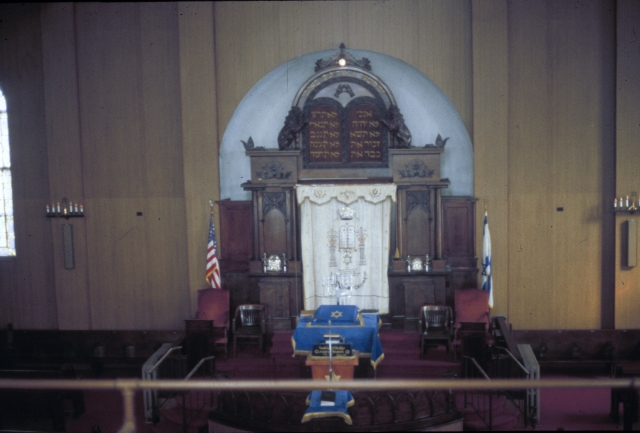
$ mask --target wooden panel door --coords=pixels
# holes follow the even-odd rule
[[[225,200],[218,201],[220,217],[219,244],[219,252],[221,271],[225,273],[232,272],[247,272],[252,253],[252,201],[237,201]]]
[[[475,199],[470,197],[442,197],[443,217],[443,254],[446,259],[448,264],[453,268],[462,267],[476,267],[475,244]]]

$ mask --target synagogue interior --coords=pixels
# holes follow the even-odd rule
[[[0,165],[3,196],[0,214],[0,409],[0,430],[123,432],[482,430],[588,428],[594,424],[567,424],[545,411],[573,398],[535,387],[510,392],[474,392],[413,386],[410,381],[481,379],[610,378],[624,382],[640,374],[640,281],[637,216],[640,202],[640,76],[640,2],[633,0],[418,0],[368,1],[316,2],[13,3],[0,5]],[[4,380],[135,378],[144,380],[208,379],[232,388],[176,394],[134,386],[135,420],[106,419],[106,400],[121,410],[119,393],[109,399],[99,390],[34,391],[11,388]],[[599,429],[640,428],[637,386],[627,390],[603,387],[579,411],[604,414]],[[233,389],[234,380],[286,380],[320,384],[316,389]],[[335,384],[354,380],[372,384],[372,390]],[[398,381],[398,388],[374,388],[386,379]],[[190,411],[196,420],[188,427],[183,415]]]

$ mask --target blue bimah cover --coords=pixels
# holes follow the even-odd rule
[[[354,305],[322,305],[315,310],[313,317],[313,323],[309,326],[327,326],[330,320],[331,324],[337,327],[344,326],[362,326],[363,324],[361,315],[359,313],[359,308]]]
[[[360,357],[370,357],[372,366],[376,368],[378,363],[382,361],[384,355],[378,332],[380,321],[379,315],[375,313],[362,313],[357,306],[349,305],[322,305],[312,314],[301,314],[292,338],[292,343],[295,355],[307,355],[311,353],[314,344],[325,340],[325,334],[339,334],[347,343],[351,343],[353,350],[360,351]],[[327,326],[330,318],[331,326]]]
[[[351,425],[352,421],[347,409],[354,404],[354,400],[350,392],[345,390],[331,391],[331,392],[335,393],[335,400],[330,405],[326,405],[322,400],[322,395],[327,391],[314,390],[307,398],[306,403],[309,407],[305,413],[301,422],[304,423],[313,419],[337,416],[343,418],[346,424]]]

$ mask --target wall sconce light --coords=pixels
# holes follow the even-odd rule
[[[625,197],[621,196],[614,199],[614,212],[627,212],[633,214],[640,209],[640,202],[638,197],[638,193],[635,191]]]
[[[46,217],[52,217],[50,218],[61,217],[66,218],[66,219],[74,217],[84,217],[84,209],[83,204],[76,202],[72,202],[63,197],[60,201],[46,205]]]
[[[344,67],[346,64],[346,59],[342,57],[340,57],[338,61],[338,64],[342,67]]]

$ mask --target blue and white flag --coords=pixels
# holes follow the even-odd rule
[[[491,266],[492,266],[491,247],[491,242],[489,229],[487,212],[485,211],[483,231],[483,248],[482,271],[482,289],[489,292],[489,299],[488,303],[490,308],[493,308],[493,290]]]

